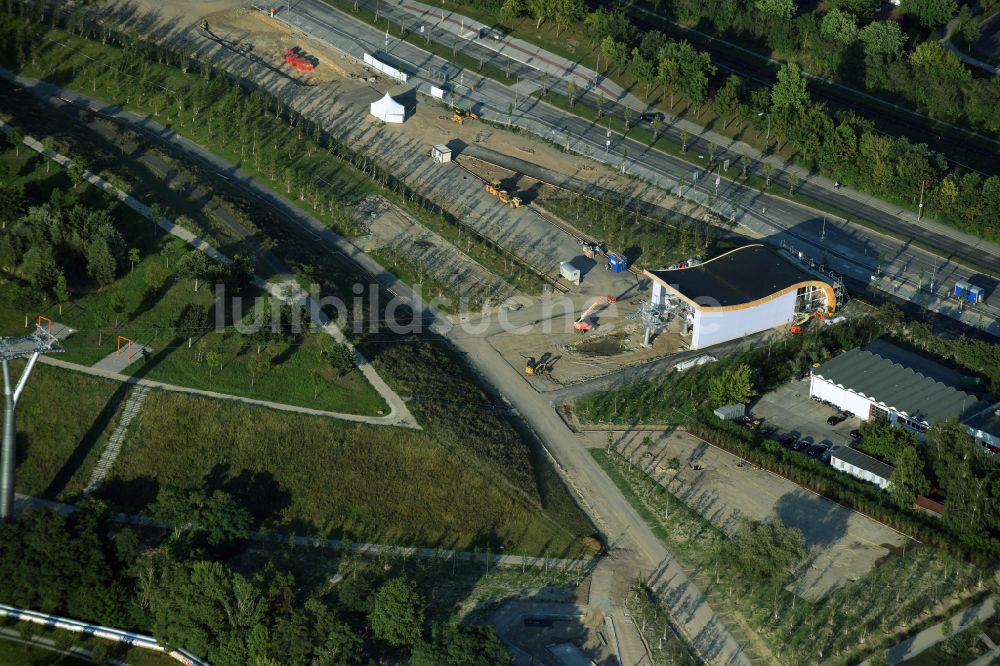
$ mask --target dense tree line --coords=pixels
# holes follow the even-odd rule
[[[765,126],[796,149],[796,160],[804,166],[863,191],[916,206],[922,200],[927,212],[970,233],[993,239],[1000,238],[1000,175],[984,178],[975,173],[949,167],[943,156],[924,145],[876,131],[872,122],[851,112],[832,112],[809,96],[803,71],[794,63],[783,66],[773,87],[757,87],[736,74],[721,79],[710,57],[684,40],[669,39],[657,30],[639,30],[626,12],[599,7],[581,16],[585,33],[600,56],[599,70],[629,72],[641,84],[648,102],[651,90],[660,86],[671,110],[681,98],[700,111],[710,103],[726,125],[735,120],[764,131]],[[686,23],[709,23],[718,32],[734,38],[764,40],[776,53],[806,53],[822,75],[843,71],[849,82],[902,96],[935,118],[966,124],[986,133],[1000,133],[1000,79],[974,78],[969,69],[933,38],[908,50],[910,38],[895,21],[871,21],[870,1],[839,0],[825,14],[809,13],[794,17],[798,7],[794,0],[725,0],[715,3],[681,0],[672,3],[656,2],[653,7]],[[551,19],[559,9],[521,0],[506,0],[498,11],[506,19],[527,13],[540,20]],[[911,0],[902,7],[919,21],[935,25],[951,0]],[[576,9],[564,20],[579,20]],[[485,7],[493,6],[491,0],[482,0]]]
[[[0,188],[0,213],[4,222],[4,232],[0,239],[0,270],[17,279],[16,289],[19,301],[34,303],[52,300],[66,303],[71,297],[108,286],[128,271],[139,258],[139,250],[129,246],[119,229],[121,216],[125,213],[117,199],[100,199],[104,207],[77,201],[68,190],[53,189],[48,202],[42,202],[40,191],[33,188],[28,191],[8,186]],[[238,291],[249,285],[254,267],[249,257],[238,254],[231,265],[218,264],[199,251],[190,250],[179,256],[170,272],[179,278],[217,281],[224,283]],[[152,289],[162,286],[162,282],[146,286]],[[164,280],[170,276],[156,274]]]
[[[335,587],[307,591],[292,574],[269,564],[248,571],[227,562],[239,553],[253,519],[222,491],[163,489],[151,513],[160,521],[171,520],[175,530],[163,539],[129,529],[113,529],[103,504],[90,502],[68,517],[48,511],[27,511],[12,522],[0,524],[0,601],[14,606],[65,615],[118,628],[152,633],[159,641],[185,649],[219,666],[298,664],[339,666],[411,658],[413,664],[492,666],[509,662],[509,656],[493,629],[426,621],[426,591],[404,575],[352,565]]]

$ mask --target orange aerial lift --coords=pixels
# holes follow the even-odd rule
[[[610,295],[597,298],[582,314],[574,324],[574,329],[579,332],[587,332],[593,329],[594,325],[587,318],[603,305],[612,305],[616,303],[616,298]]]

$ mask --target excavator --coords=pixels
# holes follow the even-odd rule
[[[471,111],[454,107],[452,115],[450,118],[452,121],[461,125],[466,121],[474,121],[479,119],[479,116]]]
[[[594,329],[594,325],[587,318],[596,311],[600,307],[604,305],[614,305],[617,301],[615,297],[608,295],[596,299],[582,314],[574,324],[574,329],[579,332],[587,332]]]
[[[500,201],[506,205],[516,208],[520,208],[523,202],[519,197],[510,195],[508,191],[500,189],[501,185],[500,180],[493,180],[492,182],[485,185],[484,189],[490,194],[499,198]]]

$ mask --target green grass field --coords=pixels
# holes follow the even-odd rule
[[[100,496],[118,507],[136,511],[148,505],[161,485],[192,487],[204,482],[232,491],[270,529],[388,543],[428,545],[464,549],[505,546],[509,552],[576,554],[580,542],[539,508],[506,491],[492,476],[462,462],[431,433],[352,424],[255,408],[191,396],[156,392],[146,403]]]
[[[17,450],[16,489],[18,493],[54,499],[71,501],[82,491],[118,419],[126,392],[122,385],[115,382],[38,364],[34,369],[17,409]],[[20,374],[22,363],[11,364],[14,372]]]

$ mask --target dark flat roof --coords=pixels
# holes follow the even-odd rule
[[[870,472],[883,479],[889,479],[894,469],[894,467],[855,449],[845,446],[836,446],[831,451],[831,457],[834,457],[857,468]]]
[[[906,414],[912,418],[930,423],[956,416],[961,420],[984,409],[988,404],[977,396],[957,389],[960,374],[935,362],[884,341],[877,340],[869,344],[846,352],[812,370],[813,374]]]
[[[987,433],[995,437],[1000,437],[1000,408],[994,407],[986,410],[979,414],[965,421],[965,425]]]
[[[698,299],[713,299],[716,303],[705,302],[704,306],[721,307],[738,305],[760,300],[801,282],[818,281],[817,277],[784,258],[776,249],[760,244],[755,244],[738,248],[694,267],[670,270],[647,271],[688,298],[701,303]]]

